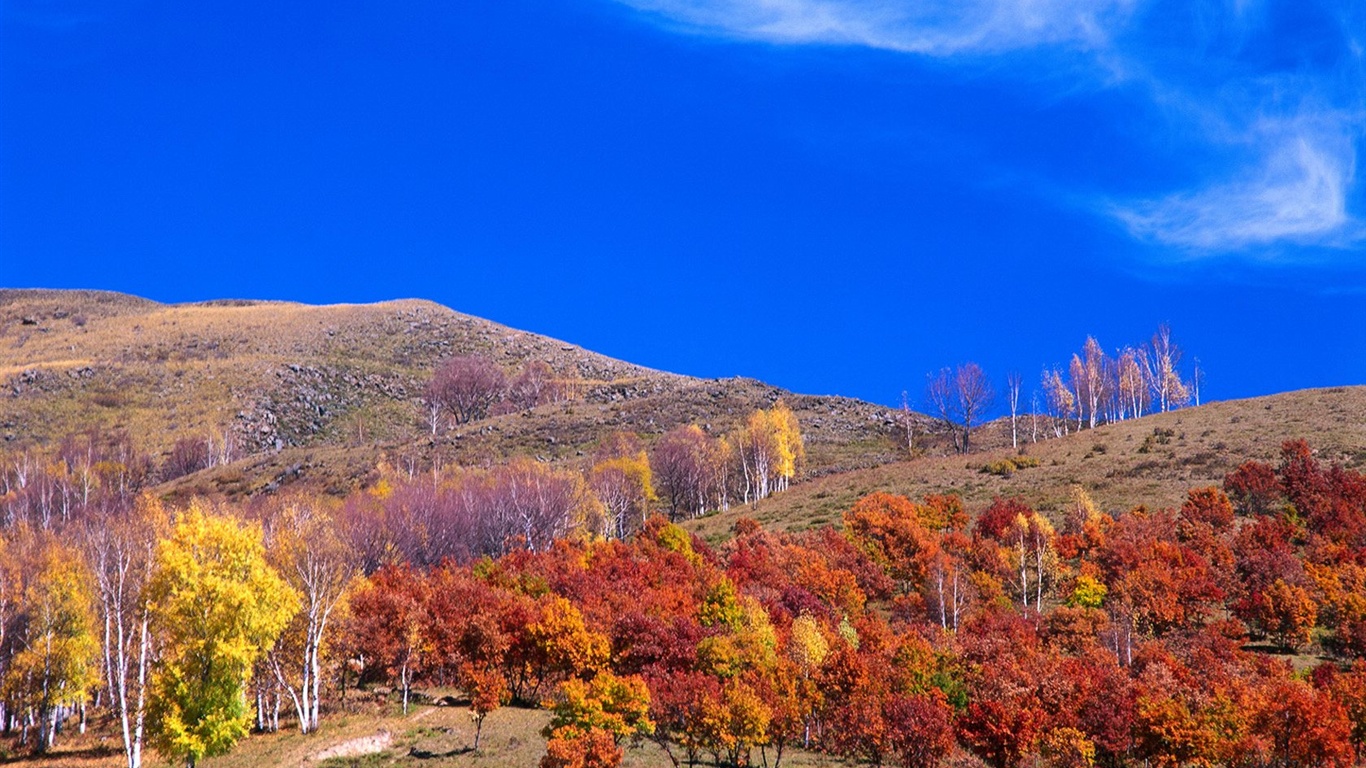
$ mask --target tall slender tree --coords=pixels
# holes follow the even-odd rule
[[[970,441],[972,428],[994,401],[995,394],[985,373],[977,363],[970,362],[957,367],[954,378],[954,386],[959,416],[963,430],[963,439],[962,443],[964,452],[970,451]]]
[[[301,612],[295,619],[300,635],[300,657],[295,660],[298,677],[282,675],[284,669],[276,670],[282,682],[291,681],[287,686],[297,711],[301,733],[311,733],[319,727],[322,671],[321,659],[325,640],[337,609],[358,572],[356,559],[344,540],[338,536],[333,515],[322,505],[306,499],[288,505],[271,520],[269,557],[284,579],[302,599]]]
[[[1173,342],[1170,326],[1163,322],[1150,340],[1146,351],[1147,375],[1148,385],[1162,413],[1185,404],[1190,396],[1186,382],[1182,380],[1178,368],[1182,355],[1180,348]]]
[[[1011,422],[1012,448],[1018,448],[1019,444],[1018,429],[1018,423],[1019,409],[1023,380],[1021,375],[1017,372],[1012,372],[1007,375],[1007,391]]]
[[[103,657],[107,688],[118,718],[128,768],[138,768],[142,765],[149,675],[156,658],[151,622],[152,607],[146,587],[155,563],[154,553],[158,537],[166,529],[166,513],[159,501],[145,494],[128,513],[110,513],[92,519],[87,526],[85,538],[86,556],[93,570],[99,616],[103,631]]]

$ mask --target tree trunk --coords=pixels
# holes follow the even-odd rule
[[[947,612],[945,602],[944,579],[944,575],[942,567],[936,569],[938,606],[940,615],[941,624],[941,628],[947,629]]]
[[[1044,565],[1043,548],[1042,543],[1036,543],[1036,609],[1042,612],[1042,604],[1041,606],[1044,576]]]
[[[402,711],[405,716],[409,713],[409,704],[410,684],[408,668],[405,665],[401,672],[402,698]]]
[[[38,749],[39,753],[44,753],[55,746],[59,708],[55,707],[49,707],[43,720],[41,734]]]
[[[311,710],[310,717],[312,729],[316,731],[320,721],[320,690],[321,668],[319,657],[323,626],[320,626],[311,651],[312,677],[313,689],[311,699]]]
[[[959,626],[960,613],[963,601],[960,597],[959,592],[959,574],[956,566],[955,566],[952,583],[953,587],[953,629],[955,633]]]

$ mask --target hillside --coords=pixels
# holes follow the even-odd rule
[[[1008,434],[1000,421],[980,428],[973,439],[983,449],[969,456],[945,455],[945,446],[919,415],[916,430],[922,457],[906,462],[899,412],[848,398],[796,395],[751,379],[702,380],[648,369],[418,300],[331,306],[232,300],[173,305],[103,291],[0,290],[0,446],[13,452],[92,428],[128,431],[142,447],[163,458],[178,438],[228,434],[238,446],[239,460],[166,483],[163,493],[249,495],[291,483],[340,494],[365,483],[378,463],[484,463],[520,453],[572,462],[612,430],[633,430],[649,440],[678,424],[697,423],[714,434],[731,428],[750,411],[784,396],[800,418],[808,448],[807,481],[758,505],[695,521],[698,530],[713,539],[724,536],[736,517],[752,514],[765,523],[796,529],[835,520],[858,496],[876,489],[916,495],[953,491],[980,505],[999,495],[1018,495],[1043,510],[1059,510],[1073,484],[1082,484],[1105,508],[1177,504],[1187,487],[1218,481],[1244,458],[1272,459],[1284,438],[1307,437],[1327,458],[1354,465],[1366,460],[1366,387],[1312,390],[1183,409],[1030,443],[1021,450],[1040,464],[1005,477],[983,472],[984,464],[1011,456]],[[528,360],[544,360],[576,393],[569,401],[486,418],[433,437],[421,422],[420,392],[436,366],[451,355],[482,353],[511,371]]]
[[[923,765],[994,765],[998,735],[1013,740],[1022,765],[1051,762],[1059,745],[1074,745],[1083,765],[1154,765],[1187,746],[1140,710],[1148,698],[1199,713],[1211,756],[1234,754],[1292,713],[1366,711],[1366,667],[1346,664],[1365,655],[1366,478],[1327,465],[1366,466],[1366,387],[1311,390],[1181,409],[1009,448],[1008,424],[998,420],[974,432],[975,454],[952,456],[923,416],[915,423],[915,458],[907,461],[900,413],[845,398],[796,395],[750,379],[702,380],[646,369],[419,301],[329,307],[238,301],[169,306],[112,293],[0,291],[0,450],[16,518],[44,521],[6,529],[7,638],[27,638],[40,606],[88,599],[87,621],[68,622],[74,636],[133,652],[92,617],[123,599],[148,607],[99,616],[153,616],[153,670],[176,664],[177,629],[222,595],[215,541],[262,542],[245,573],[278,573],[308,600],[346,605],[297,667],[314,611],[303,606],[274,641],[271,669],[237,694],[284,709],[283,732],[252,735],[208,766],[289,765],[527,766],[586,743],[575,729],[544,733],[552,717],[576,717],[570,698],[597,685],[648,710],[658,741],[622,740],[621,766],[666,765],[691,744],[707,766],[757,765],[753,753],[794,766],[887,764],[891,743],[904,764],[927,743]],[[781,397],[794,407],[810,450],[806,477],[765,501],[682,523],[718,546],[707,547],[656,515],[620,541],[563,535],[581,475],[523,462],[485,474],[451,473],[439,490],[423,476],[343,505],[229,504],[169,520],[156,503],[80,521],[34,515],[59,496],[53,484],[9,480],[34,467],[23,452],[84,428],[127,433],[169,467],[185,438],[231,439],[242,458],[157,484],[161,496],[220,495],[239,502],[289,486],[343,494],[372,481],[380,464],[491,463],[517,453],[580,467],[600,437],[623,428],[649,440],[690,421],[717,435]],[[1077,484],[1112,514],[1140,504],[1168,508],[1250,458],[1275,462],[1285,439],[1306,437],[1318,457],[1272,481],[1265,510],[1304,509],[1302,529],[1214,494],[1178,514],[1121,514],[1097,536],[1056,535],[1030,510],[1008,509],[967,538],[924,507],[874,500],[845,531],[840,518],[865,493],[958,493],[977,514],[995,497],[1017,497],[1059,522]],[[513,371],[529,360],[544,360],[568,397],[432,433],[418,395],[441,360],[474,351]],[[120,761],[118,724],[104,696],[89,712],[89,731],[73,726],[83,711],[51,709],[37,721],[64,724],[56,750],[43,757],[17,734],[0,744],[0,757],[42,765],[111,766]],[[8,712],[37,702],[36,658],[15,641],[0,645]],[[291,726],[308,707],[288,703],[319,670],[324,677],[321,731],[304,737]],[[1363,754],[1349,722],[1338,716],[1298,754]],[[198,555],[211,562],[203,599],[146,601],[165,579],[192,595],[202,584],[172,571]],[[475,751],[469,706],[484,684],[502,692]],[[1263,607],[1282,598],[1307,606],[1288,622]],[[496,504],[527,501],[508,536]],[[122,592],[124,572],[154,574],[146,587]],[[753,516],[769,528],[812,533],[788,537],[735,522]],[[331,564],[331,599],[311,579]],[[413,711],[399,714],[407,684],[419,693]],[[1044,723],[1021,737],[1000,722]],[[613,734],[592,723],[603,749],[616,750]],[[1223,720],[1230,700],[1252,714]],[[1139,713],[1092,723],[1089,713]],[[61,477],[67,467],[54,461],[40,475]],[[241,594],[269,595],[243,579]],[[120,454],[94,465],[122,469]],[[810,749],[795,748],[810,723]],[[263,525],[239,526],[243,511]]]
[[[797,395],[748,379],[704,380],[651,370],[596,354],[568,343],[509,328],[426,301],[404,300],[365,305],[310,306],[296,303],[228,300],[171,306],[116,293],[85,291],[0,290],[0,441],[8,451],[46,444],[91,428],[129,432],[141,447],[163,458],[179,438],[225,435],[237,446],[238,461],[178,480],[164,490],[175,495],[219,491],[238,496],[293,481],[340,494],[362,483],[379,461],[484,463],[521,452],[549,459],[574,459],[614,429],[634,430],[648,440],[675,425],[696,422],[712,433],[729,429],[752,410],[785,396],[804,426],[812,475],[877,465],[896,458],[896,414],[883,407],[845,398]],[[488,418],[433,437],[420,422],[420,395],[437,364],[453,355],[483,354],[510,371],[530,360],[542,360],[574,395],[569,401]]]
[[[1282,441],[1302,437],[1310,442],[1322,459],[1358,469],[1366,464],[1366,386],[1307,390],[1242,400],[1219,402],[1102,426],[1057,438],[1024,443],[1021,453],[1038,461],[1038,466],[1020,469],[1007,477],[982,471],[986,465],[1014,455],[1009,447],[1008,424],[997,423],[984,428],[983,442],[997,447],[967,456],[928,456],[811,480],[751,507],[733,510],[694,522],[697,531],[713,541],[725,538],[737,518],[751,515],[767,526],[793,530],[837,522],[858,497],[877,490],[918,498],[928,493],[958,493],[971,509],[980,509],[996,497],[1018,496],[1043,513],[1060,513],[1074,484],[1082,485],[1101,507],[1114,513],[1142,504],[1151,507],[1178,507],[1189,488],[1221,484],[1225,474],[1246,460],[1276,461]]]

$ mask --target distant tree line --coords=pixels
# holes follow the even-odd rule
[[[1189,378],[1181,372],[1182,350],[1173,342],[1169,326],[1162,324],[1146,344],[1122,347],[1112,358],[1094,337],[1088,336],[1081,351],[1074,354],[1066,368],[1046,368],[1026,407],[1022,399],[1025,379],[1018,373],[1009,373],[1005,383],[1012,447],[1018,447],[1024,439],[1035,442],[1050,435],[1056,437],[1109,423],[1199,403],[1203,374],[1197,361]],[[945,368],[928,376],[924,395],[930,413],[947,429],[956,452],[970,451],[972,430],[986,418],[996,404],[997,392],[978,363],[968,362],[953,368]],[[908,406],[903,408],[908,448],[914,450],[913,422]]]

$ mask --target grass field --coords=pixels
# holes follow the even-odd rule
[[[230,754],[201,761],[202,768],[246,768],[319,766],[325,768],[357,768],[402,767],[535,768],[545,751],[545,738],[540,734],[551,718],[547,711],[505,707],[490,714],[485,720],[479,751],[473,751],[474,726],[466,707],[413,706],[406,718],[397,704],[389,701],[380,711],[370,706],[365,713],[335,714],[324,719],[320,731],[306,736],[289,729],[273,734],[253,734],[242,741]],[[124,761],[115,723],[94,723],[86,734],[62,734],[57,748],[43,757],[20,752],[9,742],[9,755],[0,764],[56,768],[118,768]],[[625,746],[623,768],[661,768],[672,765],[667,755],[655,742],[646,740]],[[843,761],[817,753],[790,750],[783,755],[782,765],[794,768],[817,768],[845,765]],[[168,764],[152,751],[144,758],[147,767]],[[761,765],[757,749],[752,758]],[[365,754],[347,754],[367,749]]]
[[[1302,391],[1246,400],[1219,402],[1112,424],[1037,443],[1027,442],[1013,452],[999,422],[983,429],[997,433],[982,435],[1000,447],[970,455],[928,456],[805,481],[752,507],[737,508],[689,523],[695,531],[712,542],[726,538],[736,519],[749,515],[767,526],[796,530],[836,523],[857,498],[876,490],[918,497],[928,493],[958,493],[972,510],[982,508],[995,497],[1020,497],[1042,512],[1058,513],[1069,500],[1072,485],[1081,485],[1102,508],[1113,513],[1141,504],[1151,507],[1178,507],[1189,488],[1221,484],[1225,474],[1247,459],[1275,462],[1284,439],[1306,438],[1322,460],[1359,468],[1366,464],[1366,387],[1340,387]],[[1039,464],[1005,476],[985,472],[985,466],[1021,452]]]

